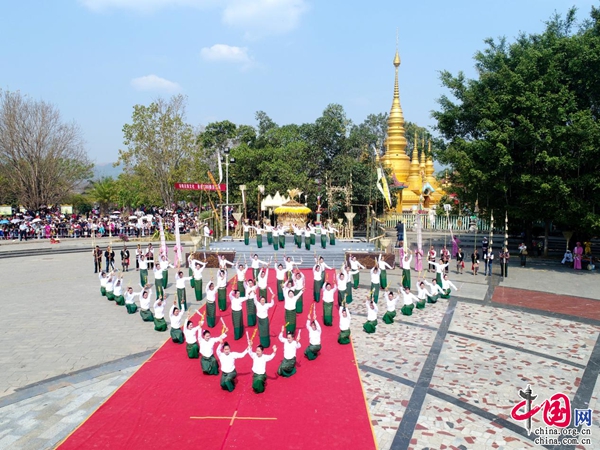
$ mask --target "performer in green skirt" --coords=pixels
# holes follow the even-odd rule
[[[184,341],[183,333],[181,329],[184,316],[183,312],[177,307],[177,303],[176,300],[171,307],[169,315],[171,328],[170,333],[172,341],[177,344],[182,344]]]
[[[273,345],[273,353],[270,355],[263,354],[264,348],[261,344],[257,346],[256,353],[252,351],[252,347],[251,344],[248,348],[248,355],[252,358],[253,362],[252,368],[253,376],[252,388],[255,393],[259,394],[265,392],[266,374],[266,363],[272,360],[276,354],[277,347]]]
[[[284,305],[286,326],[287,331],[291,333],[295,333],[296,327],[296,303],[299,298],[303,295],[303,291],[301,291],[296,295],[293,290],[289,289],[287,292]]]
[[[241,297],[246,296],[245,287],[246,275],[248,267],[246,264],[238,264],[236,271],[237,283],[237,288],[240,293]]]
[[[450,298],[451,288],[455,290],[459,290],[458,289],[449,279],[447,274],[443,275],[442,283],[442,287],[443,293],[441,296],[442,298],[446,299]]]
[[[192,277],[184,277],[183,271],[179,271],[176,276],[175,281],[177,291],[177,298],[178,308],[188,310],[187,303],[186,289],[185,282],[192,280]]]
[[[214,328],[216,321],[216,304],[217,290],[215,285],[212,279],[206,287],[206,317],[207,327]]]
[[[108,281],[108,277],[106,273],[103,271],[99,274],[100,287],[100,291],[102,296],[106,296],[106,286]]]
[[[127,311],[129,314],[133,314],[137,312],[137,306],[135,303],[135,298],[136,296],[141,297],[141,296],[144,291],[144,290],[141,291],[137,293],[134,293],[132,287],[128,287],[126,292],[125,295],[125,304]]]
[[[115,284],[114,289],[115,301],[117,305],[121,306],[125,305],[125,300],[123,294],[122,283],[122,279],[118,278]]]
[[[251,263],[251,267],[253,271],[253,277],[256,281],[257,279],[261,268],[261,264],[264,265],[268,266],[269,262],[260,260],[257,254],[254,254]]]
[[[394,295],[392,291],[389,291],[386,298],[386,312],[382,318],[383,322],[387,324],[392,324],[396,315],[396,305],[400,297]]]
[[[189,264],[192,270],[193,274],[193,278],[192,278],[195,296],[196,301],[200,302],[202,300],[203,292],[203,284],[202,273],[208,263],[193,259],[192,260],[190,256]]]
[[[186,344],[186,348],[187,354],[189,359],[199,359],[199,347],[198,342],[199,338],[198,334],[202,325],[201,321],[195,328],[193,323],[190,319],[189,312],[183,332]]]
[[[301,248],[302,234],[302,230],[294,224],[292,225],[294,236],[294,243],[297,247],[299,249]]]
[[[226,272],[220,269],[217,276],[217,283],[216,283],[218,295],[218,306],[221,311],[226,311],[227,307],[226,297],[227,281]]]
[[[376,264],[371,270],[371,287],[370,296],[376,304],[378,302],[380,286],[380,273]]]
[[[299,271],[297,271],[294,276],[294,288],[295,294],[298,294],[305,291],[305,276]],[[303,295],[300,295],[297,300],[296,307],[296,313],[301,314],[303,311]]]
[[[232,312],[232,320],[234,331],[234,339],[239,340],[243,336],[244,330],[244,325],[242,307],[242,303],[249,299],[246,297],[241,297],[239,291],[235,290],[232,290],[229,296]]]
[[[327,244],[328,237],[327,235],[327,231],[325,228],[321,227],[320,232],[320,241],[322,249],[325,249]]]
[[[310,317],[306,321],[306,328],[309,333],[309,345],[305,351],[305,355],[308,360],[313,360],[317,358],[321,349],[321,334],[322,330],[316,318],[316,312],[313,308],[312,321]]]
[[[335,239],[335,233],[339,231],[338,230],[330,225],[328,225],[329,243],[330,245],[334,245],[336,244]]]
[[[359,270],[361,269],[365,269],[365,266],[360,263],[356,258],[356,256],[352,255],[349,262],[351,271],[349,272],[352,274],[353,280],[353,287],[354,289],[358,289],[359,283]]]
[[[366,300],[367,316],[367,321],[363,324],[363,328],[365,332],[369,333],[374,333],[376,330],[378,309],[376,304],[371,300]]]
[[[339,322],[340,332],[338,336],[338,343],[343,345],[350,344],[350,329],[351,315],[349,310],[345,306],[341,306],[339,310]]]
[[[309,251],[311,246],[310,230],[307,226],[303,233],[304,237],[304,241],[305,249]]]
[[[271,296],[271,301],[267,303],[266,301],[266,297],[262,296],[260,297],[260,301],[253,300],[256,309],[256,313],[258,317],[258,329],[259,333],[260,343],[263,348],[267,348],[270,347],[270,334],[268,313],[269,309],[274,306],[274,296],[273,291],[269,289]]]
[[[280,240],[279,239],[279,231],[278,227],[274,227],[272,232],[273,240],[273,249],[278,252]]]
[[[424,281],[420,281],[418,284],[417,289],[417,296],[418,300],[416,306],[417,309],[424,309],[426,305],[428,292],[426,288],[425,289],[425,285]]]
[[[347,298],[347,292],[352,289],[348,285],[348,280],[349,278],[344,266],[343,265],[339,274],[337,274],[338,302],[338,306],[343,306],[341,305],[347,303],[346,296]]]
[[[403,298],[403,306],[401,309],[402,314],[410,316],[412,314],[414,307],[419,301],[419,300],[415,295],[411,293],[409,288],[405,287],[402,292]]]
[[[380,284],[382,289],[386,289],[387,287],[387,272],[386,268],[391,270],[394,268],[388,264],[382,257],[382,254],[379,254],[379,256],[377,260],[377,264],[380,271]]]
[[[106,294],[107,300],[112,301],[116,300],[115,299],[114,290],[114,285],[116,281],[116,276],[111,272],[106,283]]]
[[[316,263],[313,269],[313,298],[315,302],[319,302],[321,297],[321,291],[323,287],[323,283],[324,273],[321,269],[320,265]]]
[[[141,254],[142,255],[138,255],[138,261],[140,276],[140,284],[143,289],[148,283],[148,262],[145,255]]]
[[[263,242],[263,236],[262,234],[264,230],[262,228],[258,227],[254,227],[256,231],[256,238],[257,248],[262,248]]]
[[[246,222],[242,224],[243,229],[244,243],[244,244],[248,246],[249,244],[249,233],[251,228],[254,228],[246,223],[248,222]]]
[[[281,249],[285,249],[285,230],[281,229],[279,233],[279,246]]]
[[[435,267],[436,277],[436,281],[439,287],[443,288],[444,290],[443,284],[443,280],[442,275],[446,267],[448,267],[449,262],[444,264],[442,263],[430,262],[429,264]]]
[[[231,352],[229,344],[225,341],[222,345],[217,347],[217,355],[220,361],[222,371],[220,384],[222,389],[231,392],[235,389],[235,378],[237,377],[237,373],[235,369],[235,360],[242,358],[247,354],[248,350],[246,348],[242,353],[235,352]]]
[[[148,322],[154,322],[154,317],[150,308],[150,300],[151,302],[150,290],[144,289],[140,297],[140,315],[143,321]],[[151,285],[147,285],[146,288],[147,288]]]
[[[254,285],[254,280],[250,279],[245,284],[246,296],[248,300],[246,304],[247,320],[248,326],[252,326],[256,325],[256,308],[254,302],[257,298],[257,293],[258,287]]]
[[[164,302],[162,298],[155,301],[153,306],[154,314],[153,313],[154,319],[154,327],[155,331],[163,332],[167,330],[167,324],[164,318]]]
[[[412,257],[412,252],[409,248],[407,252],[404,256],[402,260],[402,286],[411,289],[411,264],[413,256]]]
[[[431,283],[427,282],[429,281],[424,280],[424,283],[429,287],[430,291],[429,295],[427,297],[427,303],[430,303],[435,304],[440,297],[440,296],[444,294],[444,292],[442,288],[437,284],[436,279],[433,279]]]
[[[202,339],[199,339],[199,343],[201,359],[201,367],[204,374],[209,375],[218,375],[219,371],[219,365],[217,360],[214,355],[214,344],[223,342],[227,335],[226,333],[222,333],[218,338],[211,338],[210,330],[204,330],[202,334]]]
[[[337,290],[337,286],[332,287],[330,283],[326,283],[322,291],[323,305],[323,321],[325,326],[332,326],[333,322],[332,312],[335,295]]]
[[[268,245],[273,245],[273,228],[270,224],[266,224],[265,227]]]
[[[296,373],[296,351],[301,347],[300,342],[300,332],[295,340],[292,332],[288,331],[286,337],[283,335],[285,327],[283,327],[279,335],[279,340],[283,343],[284,353],[284,357],[277,371],[278,375],[285,377],[290,377]]]
[[[160,257],[159,262],[160,269],[162,270],[162,285],[163,289],[166,289],[168,285],[168,276],[169,274],[168,269],[171,268],[175,268],[169,261],[166,255],[162,254]]]
[[[312,246],[316,245],[316,230],[314,226],[311,226],[310,224],[308,225],[310,228],[310,240]]]
[[[283,284],[284,286],[285,281],[285,277],[287,273],[285,269],[282,264],[278,264],[278,265],[275,270],[276,270],[277,290],[278,301],[284,301]]]
[[[164,292],[162,276],[163,276],[163,272],[158,265],[155,265],[153,269],[152,269],[154,277],[154,284],[156,288],[156,299],[159,299],[164,297]]]

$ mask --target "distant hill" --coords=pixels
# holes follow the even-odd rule
[[[93,181],[104,177],[108,177],[117,178],[121,174],[123,170],[122,166],[113,167],[113,163],[109,163],[105,164],[98,164],[94,166],[93,173]]]

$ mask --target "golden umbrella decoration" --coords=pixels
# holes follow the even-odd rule
[[[306,215],[310,213],[311,209],[293,200],[291,200],[280,206],[274,210],[275,214],[291,214]]]

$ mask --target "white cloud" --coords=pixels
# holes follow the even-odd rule
[[[286,33],[298,27],[302,15],[307,12],[309,8],[306,0],[231,0],[226,7],[223,13],[223,22],[228,25],[233,27],[240,28],[246,31],[246,37],[253,39],[269,35]]]
[[[190,7],[201,8],[218,4],[219,0],[79,0],[80,3],[91,10],[96,12],[111,9],[124,9],[145,12],[155,11],[167,7]]]
[[[145,76],[132,79],[131,84],[136,90],[145,91],[160,91],[172,93],[177,92],[181,90],[181,86],[179,84],[157,76],[153,74]]]
[[[206,47],[202,48],[200,54],[203,59],[207,61],[222,62],[239,63],[247,65],[251,63],[252,61],[248,54],[248,49],[244,47],[231,46],[224,44],[216,44],[211,47]]]

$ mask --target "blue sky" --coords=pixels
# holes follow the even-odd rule
[[[54,103],[67,121],[75,121],[81,127],[91,159],[99,164],[115,161],[122,145],[122,126],[130,121],[133,104],[148,104],[158,97],[181,93],[188,96],[188,122],[197,126],[224,119],[255,126],[254,113],[263,109],[277,124],[313,122],[329,103],[340,103],[352,121],[360,124],[370,113],[389,112],[393,90],[393,59],[398,28],[400,57],[400,99],[406,119],[424,126],[434,125],[429,113],[437,107],[436,100],[444,92],[439,81],[439,70],[462,71],[474,77],[472,55],[483,47],[484,38],[506,36],[512,40],[521,30],[530,33],[542,31],[545,21],[556,11],[563,14],[572,6],[578,6],[580,18],[588,16],[591,5],[599,5],[598,0],[505,0],[500,2],[481,0],[368,1],[314,0],[66,0],[40,1],[22,0],[3,4],[0,55],[0,87]]]

